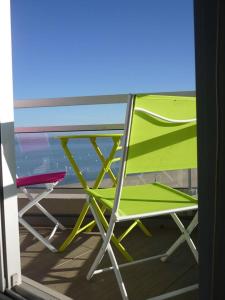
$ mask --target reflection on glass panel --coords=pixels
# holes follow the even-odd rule
[[[188,171],[186,170],[181,170],[157,172],[141,174],[133,175],[129,175],[126,179],[126,184],[132,184],[130,185],[137,184],[143,184],[155,182],[159,182],[165,184],[166,184],[175,188],[188,188],[190,185],[193,189],[197,187],[197,170],[193,169],[195,170],[191,170],[191,181],[189,184],[189,180]]]
[[[59,161],[62,161],[63,153],[58,141],[53,139],[49,134],[45,133],[31,133],[25,134],[16,134],[15,137],[16,166],[17,172],[17,176],[27,176],[44,173],[47,173],[59,170],[65,170],[65,166],[61,165]]]
[[[15,142],[17,173],[18,177],[58,171],[66,171],[66,176],[64,180],[60,185],[65,185],[68,187],[80,186],[80,183],[71,166],[61,146],[60,141],[55,137],[63,134],[61,133],[21,133],[15,135]],[[102,165],[93,147],[88,139],[71,139],[68,143],[68,147],[73,155],[78,166],[86,180],[92,185],[98,174]],[[107,158],[112,147],[112,139],[106,139],[98,138],[97,142],[103,154]],[[119,167],[119,162],[115,162],[112,166],[112,171],[117,175]],[[106,174],[106,183],[107,181],[108,176]],[[121,154],[118,152],[117,156]]]
[[[57,136],[65,135],[64,133],[21,133],[15,135],[16,158],[17,168],[17,173],[18,177],[60,171],[66,171],[66,178],[58,185],[66,187],[80,187],[81,185],[79,180],[75,174],[71,165],[63,150],[59,140]],[[89,186],[92,186],[100,171],[102,166],[101,162],[89,139],[69,139],[68,146],[77,164]],[[176,188],[188,188],[190,177],[191,179],[191,187],[197,187],[197,171],[192,169],[191,177],[188,176],[187,170],[180,170],[178,171],[168,171],[143,174],[130,175],[125,179],[126,184],[141,184],[150,183],[156,181],[167,184]],[[97,142],[105,158],[107,158],[113,145],[112,139],[97,138]],[[112,186],[112,179],[106,174],[101,186],[103,187]],[[111,168],[114,174],[117,175],[119,168],[119,163],[118,161],[112,164]],[[121,157],[121,151],[117,151],[116,157]],[[66,135],[75,134],[75,133],[66,133]],[[83,134],[83,132],[77,133],[76,134]]]

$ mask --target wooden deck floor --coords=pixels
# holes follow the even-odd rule
[[[95,275],[91,281],[86,281],[86,275],[95,257],[101,243],[99,233],[95,232],[81,234],[64,253],[52,253],[39,242],[32,237],[25,229],[21,229],[21,252],[22,274],[57,291],[74,299],[83,300],[91,299],[94,300],[105,299],[110,300],[121,299],[117,284],[113,272],[107,272],[102,275]],[[156,260],[123,269],[122,274],[129,295],[131,300],[143,300],[153,296],[196,283],[198,279],[197,265],[188,247],[184,244],[175,253],[168,262],[164,263]],[[169,247],[179,234],[177,229],[170,227],[161,228],[157,225],[152,231],[153,237],[147,237],[137,228],[124,240],[124,244],[134,258],[142,258],[146,256],[158,254]],[[172,298],[176,300],[194,300],[198,299],[198,292],[194,291]],[[59,245],[65,238],[69,231],[64,231],[57,234],[54,239],[54,244]],[[103,265],[109,265],[107,256],[103,261]],[[39,229],[43,233],[47,233],[48,229]],[[123,261],[118,252],[116,251],[121,262]]]

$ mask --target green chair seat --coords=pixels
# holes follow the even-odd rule
[[[179,211],[179,209],[186,210],[193,209],[197,208],[197,199],[182,192],[173,189],[168,186],[155,182],[155,183],[143,185],[133,186],[124,186],[122,190],[122,195],[120,199],[120,203],[118,211],[118,217],[131,216],[136,216],[140,214],[146,214],[146,217],[152,214],[157,215],[157,213],[162,214],[163,211],[167,212],[171,210],[174,211]],[[105,206],[109,209],[113,209],[113,204],[115,197],[116,188],[109,188],[107,189],[88,189],[87,192],[97,200],[101,202]]]

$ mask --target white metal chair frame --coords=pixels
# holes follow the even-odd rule
[[[19,219],[19,223],[22,225],[32,234],[47,247],[50,251],[55,252],[59,251],[50,243],[50,242],[59,227],[62,231],[66,229],[59,221],[46,210],[46,209],[38,202],[44,198],[53,191],[53,187],[57,185],[59,181],[55,181],[57,182],[50,183],[46,183],[45,185],[46,189],[42,193],[37,195],[34,198],[32,195],[27,189],[26,187],[22,187],[18,188],[27,196],[27,198],[31,201],[25,205],[18,213]],[[48,238],[49,239],[45,238],[26,221],[23,218],[24,214],[30,209],[34,206],[36,207],[51,221],[55,224],[55,225],[53,229]]]
[[[111,245],[111,239],[116,222],[124,221],[142,217],[144,216],[137,215],[129,217],[122,217],[118,216],[117,212],[119,205],[124,180],[129,140],[131,125],[132,110],[134,103],[134,96],[131,95],[128,103],[128,107],[126,115],[125,130],[124,149],[118,180],[113,208],[109,223],[109,228],[106,232],[100,221],[90,197],[87,197],[87,201],[89,202],[92,213],[95,219],[103,240],[103,242],[98,254],[95,259],[87,275],[87,279],[90,280],[92,276],[106,271],[114,270],[117,281],[123,300],[128,300],[127,292],[120,272],[120,268],[127,267],[139,263],[145,262],[150,260],[159,259],[164,263],[182,243],[186,241],[192,252],[197,263],[198,263],[198,252],[194,243],[190,235],[196,227],[198,223],[198,213],[196,212],[192,220],[186,229],[177,215],[180,211],[184,211],[184,209],[177,209],[165,211],[164,214],[170,214],[177,225],[181,232],[180,236],[166,252],[155,256],[142,259],[122,264],[118,264]],[[193,285],[154,297],[147,299],[150,300],[162,300],[174,297],[176,296],[198,288],[198,284],[193,284]],[[101,262],[106,252],[107,250],[112,266],[104,269],[96,269]],[[187,120],[177,120],[167,119],[168,122],[177,123],[186,123],[195,121],[195,119]],[[144,217],[150,217],[160,215],[162,215],[162,211],[161,213],[150,213],[145,215]],[[166,118],[148,111],[147,113],[159,118],[165,120]],[[197,210],[197,205],[196,205],[185,210]]]

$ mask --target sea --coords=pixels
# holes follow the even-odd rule
[[[25,134],[16,134],[15,139],[16,172],[18,177],[34,175],[44,173],[62,171],[66,171],[65,179],[58,185],[70,186],[79,184],[79,180],[76,175],[68,159],[65,154],[58,138],[56,134],[34,133],[36,134],[27,133]],[[102,166],[102,164],[89,139],[70,139],[68,146],[77,164],[85,179],[89,182],[93,182],[96,178]],[[111,150],[113,143],[111,139],[99,138],[98,137],[97,142],[105,158],[107,158]],[[116,174],[118,173],[119,165],[119,161],[112,164],[112,171]],[[119,150],[116,156],[122,155]],[[108,178],[107,174],[104,178]]]

